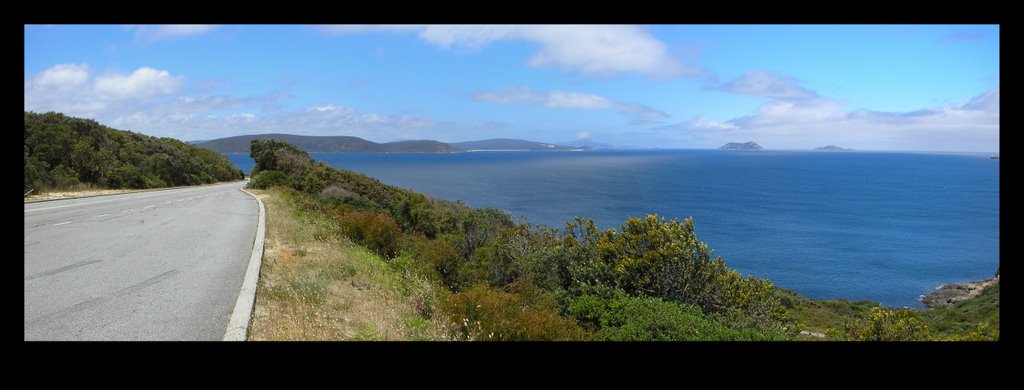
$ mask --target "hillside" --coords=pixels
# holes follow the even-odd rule
[[[728,143],[718,148],[720,150],[761,150],[764,148],[752,141],[748,142],[742,143]]]
[[[285,134],[261,134],[259,135],[247,135],[223,138],[204,142],[196,145],[221,153],[249,153],[250,143],[255,139],[263,140],[270,139],[275,139],[284,141],[294,145],[307,152],[313,153],[324,152],[364,152],[387,153],[447,153],[459,151],[458,149],[446,144],[437,141],[423,140],[403,141],[387,143],[377,143],[353,136],[308,136]]]
[[[170,138],[159,138],[106,127],[93,120],[76,118],[53,112],[43,114],[24,112],[24,181],[26,189],[33,188],[38,192],[54,189],[78,189],[86,187],[125,188],[152,188],[170,186],[203,184],[243,179],[244,173],[221,154]]]
[[[543,151],[562,151],[580,149],[576,147],[537,142],[518,139],[488,139],[486,140],[462,142],[458,143],[452,143],[451,145],[458,148],[468,150],[520,150]]]

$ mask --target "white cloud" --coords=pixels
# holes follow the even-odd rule
[[[408,115],[390,115],[379,113],[363,113],[353,108],[328,103],[310,107],[295,112],[283,111],[275,106],[288,97],[284,94],[242,97],[216,94],[218,90],[231,87],[207,82],[194,83],[186,89],[184,76],[174,76],[168,71],[144,67],[126,75],[113,73],[92,77],[87,64],[73,65],[61,64],[25,79],[25,110],[38,112],[57,111],[73,116],[90,118],[116,128],[143,132],[150,135],[175,137],[186,140],[216,138],[244,134],[279,132],[314,135],[353,135],[377,141],[386,141],[401,138],[417,138],[436,137],[436,133],[427,130],[440,126],[451,128],[451,124]],[[253,113],[261,107],[265,108],[259,116]],[[276,107],[266,111],[267,106]]]
[[[586,131],[581,131],[576,133],[576,139],[581,140],[586,139],[590,139],[591,137],[591,133]]]
[[[332,104],[327,104],[325,105],[312,107],[306,110],[311,112],[314,111],[320,112],[333,111],[338,110],[343,108],[341,107],[335,106]]]
[[[961,103],[906,112],[885,112],[863,109],[848,112],[840,101],[823,98],[788,100],[772,100],[761,105],[754,114],[725,121],[718,121],[699,116],[689,121],[659,128],[661,130],[681,131],[684,135],[699,137],[700,146],[717,146],[726,142],[751,140],[768,143],[780,148],[804,149],[831,144],[865,150],[914,150],[994,152],[999,148],[999,88],[994,88]]]
[[[185,81],[185,77],[171,76],[167,70],[159,70],[147,67],[136,69],[131,75],[111,74],[95,77],[95,89],[98,95],[102,97],[115,99],[134,98],[146,98],[174,93]]]
[[[737,78],[717,88],[717,89],[730,92],[748,95],[782,99],[805,99],[818,97],[816,93],[799,85],[798,81],[792,78],[776,74],[761,70],[752,70]]]
[[[476,100],[497,103],[510,103],[523,102],[546,108],[560,109],[613,110],[640,121],[656,121],[666,119],[669,115],[659,110],[637,104],[613,101],[597,95],[575,92],[554,91],[546,92],[536,92],[524,87],[510,89],[504,92],[479,92],[472,97]]]
[[[221,27],[217,25],[210,25],[192,24],[190,25],[160,25],[132,26],[135,30],[135,38],[140,41],[150,43],[162,40],[191,37],[207,33]]]
[[[59,64],[44,71],[34,77],[32,81],[36,86],[42,87],[65,88],[78,86],[85,83],[89,77],[89,69],[88,64]]]
[[[224,114],[214,111],[187,113],[178,109],[173,103],[180,100],[174,100],[142,108],[127,108],[108,111],[94,118],[100,122],[116,128],[142,131],[151,135],[170,136],[185,140],[218,138],[243,134],[282,133],[305,135],[351,135],[379,142],[397,139],[424,138],[437,138],[435,128],[443,125],[447,129],[451,124],[437,122],[433,120],[405,115],[388,115],[376,113],[363,113],[353,108],[329,104],[298,111],[280,111],[268,114],[258,115],[246,111]]]
[[[737,126],[733,124],[725,122],[713,120],[709,118],[700,115],[696,115],[688,122],[686,122],[686,127],[697,129],[718,130],[732,130],[737,128]]]
[[[703,76],[708,72],[698,66],[682,64],[671,56],[666,45],[643,28],[623,25],[445,25],[417,26],[412,25],[396,26],[378,25],[374,26],[321,26],[320,30],[334,35],[390,31],[395,32],[417,33],[420,39],[430,44],[444,48],[457,48],[471,50],[479,50],[494,42],[509,40],[526,40],[540,45],[540,50],[526,61],[528,66],[544,68],[556,68],[589,76],[610,76],[622,73],[635,73],[658,78]]]

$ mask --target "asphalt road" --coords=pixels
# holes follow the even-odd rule
[[[259,209],[255,199],[239,190],[245,183],[237,182],[219,185],[25,204],[25,266],[25,340],[222,340],[244,276],[255,236]]]

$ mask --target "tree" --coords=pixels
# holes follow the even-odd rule
[[[666,300],[696,305],[706,312],[718,314],[720,318],[731,321],[744,321],[744,325],[778,329],[788,317],[787,311],[771,292],[775,288],[770,282],[750,277],[744,278],[737,272],[727,267],[721,257],[714,257],[707,245],[696,238],[692,217],[680,222],[677,218],[667,222],[656,215],[648,215],[643,218],[627,218],[619,233],[609,229],[602,234],[596,244],[598,255],[614,269],[618,286],[631,295],[658,297]]]

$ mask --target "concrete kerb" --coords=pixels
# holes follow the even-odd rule
[[[241,290],[230,319],[223,341],[246,341],[254,305],[255,295],[263,256],[265,232],[265,208],[261,198],[250,192],[242,189],[240,190],[252,196],[257,200],[259,207],[259,217],[257,230],[249,263],[242,285]]]

